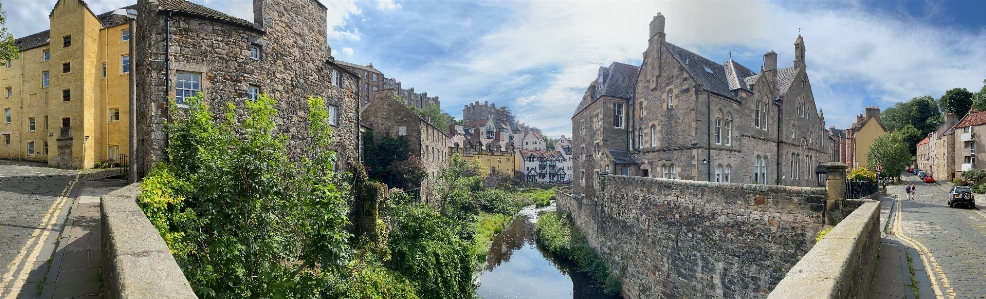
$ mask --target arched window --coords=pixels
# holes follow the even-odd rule
[[[715,121],[715,129],[714,134],[715,142],[717,145],[722,143],[722,124],[723,120],[722,119],[721,112],[717,112],[717,115]]]
[[[731,113],[727,113],[725,123],[726,132],[725,135],[725,144],[727,145],[731,145],[732,127],[732,120]]]
[[[754,123],[755,127],[760,128],[762,128],[761,123],[761,101],[760,103],[759,101],[755,103],[756,109],[755,107]]]
[[[729,164],[727,164],[724,170],[723,181],[729,183],[727,182],[731,182],[731,165]]]
[[[668,108],[672,108],[674,104],[673,96],[673,92],[670,88],[667,93],[667,98]]]
[[[723,182],[723,169],[724,171],[722,164],[718,164],[715,169],[715,182]]]
[[[754,168],[753,183],[760,183],[760,181],[759,174],[761,169],[762,159],[760,155],[756,155],[755,160]]]
[[[673,179],[677,179],[677,177],[676,168],[674,164],[670,164],[669,169],[670,177],[668,178]]]
[[[768,101],[765,100],[762,105],[761,114],[761,119],[762,129],[764,130],[768,130]]]
[[[652,147],[656,147],[657,143],[657,138],[656,125],[652,124],[650,127],[650,146]]]

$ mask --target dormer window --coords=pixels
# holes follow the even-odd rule
[[[710,74],[714,74],[714,72],[707,66],[703,66],[704,70]]]

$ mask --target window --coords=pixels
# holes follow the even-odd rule
[[[35,153],[35,142],[33,141],[28,141],[27,144],[27,154],[30,155],[34,155]]]
[[[11,121],[11,112],[10,108],[6,108],[5,111],[5,123],[6,125],[10,125]]]
[[[33,132],[34,131],[36,130],[36,121],[35,117],[29,117],[29,131]]]
[[[761,102],[757,101],[755,105],[754,125],[758,128],[761,128]]]
[[[672,179],[677,179],[676,166],[673,164],[672,163],[669,167],[669,178]]]
[[[4,139],[4,144],[5,146],[9,146],[10,144],[10,134],[5,134],[3,135]]]
[[[398,136],[406,136],[406,127],[404,126],[399,126],[398,129]]]
[[[377,74],[373,74],[372,77],[372,81],[376,82],[377,80]]]
[[[50,84],[49,77],[49,73],[48,71],[44,71],[42,75],[42,88],[46,88],[49,87],[49,82]]]
[[[723,172],[724,170],[722,165],[720,164],[716,166],[715,171],[715,182],[722,182],[723,176]]]
[[[374,86],[373,88],[372,86],[372,91],[376,92],[378,88],[376,87],[378,86]]]
[[[333,126],[338,126],[338,109],[337,107],[333,105],[329,105],[328,107],[329,119],[329,124]]]
[[[341,87],[341,79],[338,70],[333,69],[332,72],[332,85],[339,87]]]
[[[102,78],[106,78],[107,74],[107,65],[108,64],[104,63],[102,65]]]
[[[260,94],[260,88],[256,86],[252,85],[248,86],[248,98],[252,100],[257,100]]]
[[[715,142],[717,145],[722,143],[722,117],[720,116],[715,119],[715,130],[714,135],[715,133]]]
[[[250,59],[251,58],[255,60],[260,60],[261,56],[261,50],[259,46],[255,44],[252,44],[248,46],[250,55]]]
[[[122,56],[121,57],[121,73],[126,74],[130,73],[130,58],[128,55],[124,55]]]
[[[188,97],[196,96],[201,89],[201,74],[197,73],[177,72],[176,89],[176,102],[183,105]]]
[[[767,116],[768,118],[768,104],[765,100],[762,105],[761,114],[761,119],[762,129],[764,130],[768,130],[768,121]]]
[[[62,69],[63,73],[69,73],[71,70],[71,66],[70,62],[67,62],[62,64]]]
[[[123,29],[121,32],[121,41],[129,41],[130,39],[130,30],[128,29]]]
[[[120,109],[118,108],[111,108],[109,114],[109,121],[112,122],[119,121],[120,119]]]
[[[753,179],[753,183],[759,183],[760,181],[759,179],[759,175],[761,167],[761,157],[762,156],[758,155],[755,157],[754,172]]]
[[[49,142],[45,141],[43,143],[43,155],[47,156],[49,154],[49,150],[48,143]]]
[[[63,101],[70,101],[71,99],[71,91],[67,89],[62,91],[63,97]]]
[[[64,36],[63,39],[63,47],[70,47],[71,45],[71,37],[70,35],[68,36]]]
[[[49,127],[48,122],[48,116],[44,116],[44,130],[47,131],[48,131]]]
[[[791,158],[791,163],[790,161],[791,169],[791,177],[792,179],[796,179],[797,177],[797,169],[796,171],[797,165],[797,159],[796,155],[792,153]]]
[[[727,119],[725,121],[726,132],[725,139],[725,144],[727,145],[731,145],[732,128],[732,124],[731,115],[727,115]]]
[[[656,147],[657,142],[657,138],[656,125],[654,125],[652,124],[650,128],[650,146],[652,147]]]
[[[728,183],[731,182],[731,165],[727,164],[724,170],[723,181]]]
[[[120,161],[120,153],[119,146],[117,145],[109,145],[108,148],[107,155],[107,159],[110,160],[116,161]]]
[[[12,96],[12,87],[7,87],[6,89],[5,87],[6,98],[11,98]]]
[[[71,123],[70,118],[62,118],[62,127],[71,127]]]
[[[43,53],[43,62],[51,60],[50,59],[50,50],[44,50]]]
[[[667,101],[668,105],[667,106],[668,108],[672,108],[674,104],[673,97],[673,91],[669,89],[667,93]]]
[[[637,147],[638,149],[643,147],[644,140],[643,137],[644,132],[642,128],[640,128],[636,131],[638,131],[638,137],[637,142],[638,140]]]
[[[613,124],[614,128],[622,128],[623,126],[623,119],[624,116],[623,111],[623,104],[621,103],[614,103],[613,106]]]

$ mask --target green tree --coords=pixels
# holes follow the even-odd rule
[[[907,145],[908,150],[911,155],[916,155],[916,145],[927,136],[927,134],[923,134],[919,131],[912,125],[908,124],[903,127],[903,128],[896,131],[895,132],[901,135],[905,144]]]
[[[369,132],[363,135],[364,145],[364,163],[370,178],[387,184],[390,187],[396,187],[398,183],[399,175],[394,168],[395,162],[405,161],[411,156],[410,151],[409,142],[406,136],[393,137],[388,134],[382,134],[384,135],[376,139],[373,133]]]
[[[15,40],[12,34],[8,32],[5,26],[6,14],[2,7],[2,3],[0,3],[0,65],[6,65],[7,62],[19,58],[19,50],[15,43]]]
[[[984,86],[980,90],[980,91],[973,95],[973,108],[982,111],[986,111],[986,79],[983,80]]]
[[[276,115],[275,100],[262,94],[256,101],[247,101],[241,109],[228,102],[223,117],[215,117],[197,96],[187,99],[188,109],[168,125],[169,139],[166,162],[157,163],[144,181],[138,203],[161,233],[196,293],[201,297],[242,298],[289,298],[312,297],[343,278],[347,276],[352,253],[347,241],[350,235],[343,229],[348,225],[345,180],[333,171],[337,156],[329,148],[331,128],[328,124],[328,112],[321,98],[309,98],[309,146],[299,160],[289,159],[286,154],[287,136],[277,132],[273,119]],[[237,120],[237,111],[245,111],[245,119]]]
[[[948,91],[938,100],[941,110],[948,112],[952,112],[955,116],[955,117],[960,119],[966,115],[972,106],[973,102],[973,94],[964,88],[954,88]]]
[[[451,118],[449,114],[442,112],[438,104],[432,104],[427,107],[423,109],[420,109],[415,107],[411,107],[411,110],[433,125],[446,134],[449,134],[449,126]]]
[[[883,165],[883,173],[889,176],[899,176],[912,161],[912,156],[910,155],[902,133],[898,132],[891,132],[875,139],[867,155],[869,169],[874,169],[877,164]]]
[[[544,136],[545,146],[546,144],[546,149],[551,150],[556,150],[555,147],[556,141],[557,143],[558,138],[553,138],[548,136]]]
[[[892,107],[886,109],[881,112],[881,121],[887,130],[891,132],[903,129],[906,125],[910,124],[920,132],[926,134],[937,129],[937,127],[941,124],[940,119],[941,113],[934,99],[929,96],[916,97],[906,102],[901,102],[897,103]]]
[[[393,169],[401,184],[399,187],[401,187],[407,190],[418,188],[423,180],[428,174],[423,162],[417,155],[412,155],[403,161],[394,161]]]

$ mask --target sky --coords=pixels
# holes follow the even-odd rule
[[[571,135],[571,116],[590,82],[595,80],[599,67],[616,62],[639,65],[647,45],[649,21],[660,11],[666,18],[667,41],[723,64],[729,57],[758,72],[764,52],[777,51],[779,67],[793,66],[794,42],[800,33],[806,44],[807,69],[817,107],[824,112],[827,127],[848,128],[866,106],[892,107],[895,103],[926,95],[938,98],[949,89],[962,87],[977,93],[986,80],[986,17],[986,1],[880,0],[798,1],[751,0],[633,1],[562,1],[320,0],[327,7],[328,39],[335,59],[364,65],[371,63],[389,78],[396,78],[406,87],[440,97],[442,109],[459,119],[464,105],[478,101],[510,107],[519,121],[540,128],[547,136]],[[16,38],[48,29],[47,16],[56,0],[0,0],[7,15],[7,28]],[[252,20],[252,0],[191,0],[243,19]],[[137,2],[135,0],[86,0],[92,10],[98,14]]]

